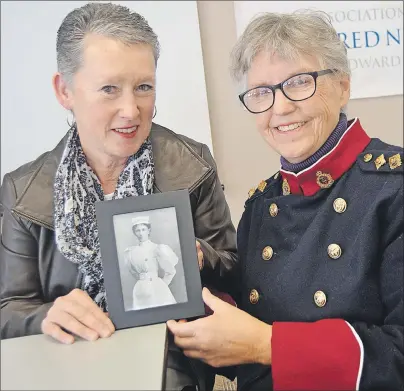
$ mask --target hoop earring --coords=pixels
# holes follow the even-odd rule
[[[154,109],[154,113],[152,119],[154,119],[156,117],[157,113],[157,108],[155,105]]]
[[[68,124],[70,128],[72,128],[76,126],[76,122],[75,119],[74,114],[71,110],[69,111],[71,115],[71,120],[70,122],[69,115],[70,114],[68,114],[66,119],[67,123]]]

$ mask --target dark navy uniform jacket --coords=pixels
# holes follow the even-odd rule
[[[256,365],[241,365],[237,370],[238,389],[293,390],[404,390],[403,305],[403,148],[386,144],[378,139],[370,139],[360,125],[359,120],[354,119],[335,148],[311,167],[298,174],[281,171],[252,190],[238,228],[238,247],[241,271],[240,291],[237,299],[240,308],[257,318],[273,326],[271,367]]]

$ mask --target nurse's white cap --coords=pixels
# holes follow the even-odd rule
[[[150,216],[137,216],[139,217],[132,218],[132,226],[134,226],[140,224],[150,224],[149,217]]]

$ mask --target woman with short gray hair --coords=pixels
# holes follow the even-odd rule
[[[69,13],[63,21],[57,34],[57,71],[53,78],[54,91],[59,103],[73,114],[74,120],[65,136],[53,151],[47,152],[33,162],[5,175],[0,195],[0,203],[4,211],[0,246],[1,290],[1,338],[7,338],[44,333],[63,343],[73,343],[76,336],[91,340],[110,336],[114,331],[114,326],[108,316],[99,241],[95,215],[95,202],[183,189],[189,189],[197,247],[198,260],[203,284],[216,285],[217,290],[225,290],[224,280],[236,264],[235,232],[217,173],[215,162],[206,146],[154,123],[156,92],[156,67],[160,50],[157,36],[143,17],[123,6],[96,2],[88,4]],[[186,359],[180,350],[169,343],[166,385],[169,390],[180,390],[187,386],[210,390],[213,386],[214,375],[206,365]]]
[[[175,336],[175,342],[190,357],[198,358],[216,367],[234,366],[238,388],[243,390],[402,390],[404,385],[403,308],[403,149],[369,137],[357,118],[349,120],[342,110],[348,102],[350,93],[350,74],[346,49],[324,13],[309,11],[289,14],[262,14],[249,24],[233,50],[232,71],[243,89],[239,97],[245,109],[255,116],[257,128],[266,143],[280,155],[280,170],[250,190],[238,229],[238,251],[241,274],[234,285],[238,287],[237,309],[213,297],[205,288],[203,294],[205,302],[215,312],[212,316],[184,324],[169,321],[168,325]]]

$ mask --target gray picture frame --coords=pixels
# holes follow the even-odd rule
[[[187,319],[202,316],[206,313],[202,297],[202,286],[196,248],[196,242],[189,195],[188,190],[174,191],[107,201],[100,201],[95,203],[96,215],[99,235],[101,256],[109,315],[117,330],[166,322],[171,319]],[[137,212],[144,212],[173,207],[175,208],[187,297],[187,301],[169,305],[131,310],[125,310],[122,289],[114,224],[114,216]]]

